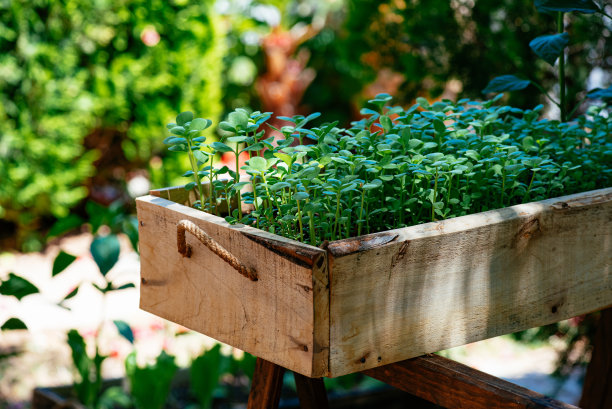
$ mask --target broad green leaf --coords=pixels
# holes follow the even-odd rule
[[[210,119],[196,118],[191,121],[190,127],[190,131],[191,130],[201,131],[206,129],[212,125],[212,121]]]
[[[5,330],[23,330],[27,329],[27,327],[24,322],[17,318],[9,318],[0,328],[0,330],[4,331]]]
[[[536,38],[529,43],[532,50],[541,58],[550,64],[553,65],[564,49],[569,43],[569,34],[565,32],[558,34],[541,36]]]
[[[90,250],[95,262],[98,266],[102,275],[105,276],[117,262],[119,257],[120,249],[119,241],[116,235],[112,234],[105,236],[99,236],[94,239],[90,247]]]
[[[504,75],[495,78],[489,82],[486,88],[482,92],[486,94],[487,93],[511,91],[521,90],[526,88],[530,84],[530,80],[523,80],[513,75]]]
[[[294,194],[293,195],[292,197],[296,200],[304,200],[309,198],[309,194],[305,192],[298,192]]]
[[[380,118],[380,122],[386,132],[389,132],[393,126],[391,119],[387,116],[386,115],[382,115]]]
[[[117,329],[120,335],[122,336],[131,343],[133,344],[134,342],[134,336],[131,327],[125,321],[119,320],[114,320],[113,322]]]
[[[47,234],[47,238],[58,236],[71,230],[81,226],[86,222],[83,219],[77,215],[71,214],[66,217],[62,218],[55,222]]]
[[[592,0],[535,0],[535,5],[538,11],[543,12],[578,12],[587,14],[591,14],[600,11],[600,7]]]
[[[199,163],[204,163],[208,162],[209,158],[207,157],[210,155],[199,150],[195,150],[194,149],[193,154],[197,161],[201,162]]]
[[[77,257],[61,250],[56,257],[53,264],[52,271],[52,276],[55,276],[65,270]]]
[[[612,84],[611,86],[605,89],[595,89],[588,92],[587,97],[590,99],[594,99],[611,100],[612,98]]]
[[[224,121],[220,122],[218,127],[222,130],[228,132],[235,133],[233,134],[237,133],[237,131],[233,125],[228,122]]]
[[[228,137],[226,140],[226,142],[235,143],[242,143],[248,140],[249,138],[246,136],[235,136],[233,137]]]
[[[218,387],[221,375],[227,371],[229,359],[221,354],[220,345],[216,345],[192,361],[190,372],[190,378],[191,382],[190,389],[192,395],[196,397],[201,408],[206,409],[211,408],[215,389]]]
[[[248,122],[249,118],[245,111],[240,110],[236,110],[238,111],[231,112],[228,117],[229,122],[233,125],[234,128],[239,129],[246,129],[248,125]]]
[[[7,296],[13,296],[20,300],[26,296],[31,294],[38,293],[39,289],[29,281],[13,273],[9,273],[9,277],[5,280],[0,282],[0,294]]]
[[[268,167],[267,160],[261,157],[257,156],[256,157],[252,157],[248,162],[249,166],[261,172],[267,171]]]
[[[225,152],[234,152],[234,150],[230,147],[223,143],[219,142],[213,142],[211,145],[211,147],[215,149],[218,152],[224,153]]]
[[[188,111],[179,114],[176,118],[176,123],[181,127],[187,123],[193,120],[193,113]]]
[[[431,106],[430,105],[426,98],[421,97],[417,97],[416,102],[417,100],[418,105],[425,109],[427,109]]]
[[[184,188],[186,191],[190,191],[194,189],[196,185],[196,183],[194,182],[188,182],[184,187]]]
[[[185,129],[183,126],[177,126],[169,130],[172,134],[181,136],[185,135],[186,130]],[[167,142],[170,143],[170,141]]]
[[[171,382],[178,368],[173,357],[162,351],[154,364],[150,364],[142,368],[137,366],[136,352],[134,351],[128,355],[125,361],[126,374],[130,381],[130,391],[137,409],[162,409],[166,401],[170,391]]]
[[[443,135],[446,131],[446,127],[443,121],[439,119],[434,119],[433,122],[434,127],[435,131],[437,134],[441,134]]]

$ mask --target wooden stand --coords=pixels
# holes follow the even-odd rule
[[[578,409],[575,406],[552,399],[530,390],[437,355],[428,354],[423,356],[362,371],[366,375],[384,382],[407,393],[444,408],[499,409]],[[602,311],[591,362],[587,371],[582,398],[580,404],[583,409],[612,408],[612,307]],[[247,409],[274,409],[278,407],[285,369],[258,357]],[[328,409],[327,397],[322,378],[310,378],[294,373],[300,405],[304,409]]]

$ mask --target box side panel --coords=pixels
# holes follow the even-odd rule
[[[156,315],[177,323],[287,368],[308,376],[316,375],[313,363],[316,357],[313,270],[319,265],[327,265],[326,256],[323,250],[289,241],[276,241],[264,232],[248,227],[230,226],[222,219],[151,195],[137,200],[140,237],[141,271],[141,308]],[[247,266],[257,271],[258,281],[249,281],[187,232],[187,244],[193,248],[188,259],[177,252],[177,223],[181,220],[188,220],[194,223]]]
[[[558,321],[612,305],[612,188],[540,202],[387,232],[383,236],[371,235],[349,241],[331,243],[329,247],[330,283],[330,372],[333,377],[484,339]]]

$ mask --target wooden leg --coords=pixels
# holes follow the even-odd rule
[[[586,373],[582,395],[580,402],[580,407],[586,409],[612,408],[612,307],[602,311],[600,317],[594,343],[593,353]]]
[[[397,388],[446,408],[497,409],[554,409],[578,409],[574,406],[554,400],[545,396],[456,362],[436,355],[427,355],[416,358],[363,371],[363,373]]]
[[[325,386],[322,378],[310,378],[294,372],[294,376],[301,409],[328,409],[328,401]]]
[[[277,409],[279,404],[285,369],[282,367],[257,357],[250,393],[247,406],[247,409]]]

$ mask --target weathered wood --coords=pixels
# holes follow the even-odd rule
[[[251,388],[247,406],[247,409],[278,409],[283,382],[284,368],[280,366],[257,357],[254,374],[253,375]]]
[[[580,402],[580,407],[586,409],[612,408],[612,307],[601,312],[594,343],[593,353],[586,373],[582,395]]]
[[[296,387],[301,409],[326,409],[329,407],[326,389],[322,378],[309,378],[294,372],[294,378],[296,383]]]
[[[136,200],[139,222],[141,265],[141,309],[175,322],[295,371],[310,376],[322,376],[326,374],[329,354],[328,303],[326,254],[324,250],[277,236],[246,226],[230,225],[220,218],[158,197],[146,196]],[[186,238],[192,250],[189,258],[181,256],[177,248],[177,224],[182,220],[190,220],[248,267],[257,272],[258,282],[244,277],[192,236]]]
[[[363,371],[363,373],[404,391],[449,409],[459,408],[482,409],[518,409],[522,408],[537,409],[577,409],[576,407],[553,399],[448,359],[435,355],[428,355]]]
[[[327,247],[330,277],[330,375],[337,376],[512,332],[555,322],[612,305],[612,227],[612,188],[507,208],[330,243]]]
[[[612,188],[579,194],[329,243],[323,250],[250,227],[227,224],[223,219],[151,195],[137,200],[141,242],[141,308],[310,377],[343,375],[487,338],[565,319],[612,305],[612,227]],[[187,240],[194,252],[188,259],[177,252],[176,225],[181,219],[193,222],[248,267],[256,271],[260,281],[249,282],[191,236]],[[188,202],[177,189],[157,194]]]

